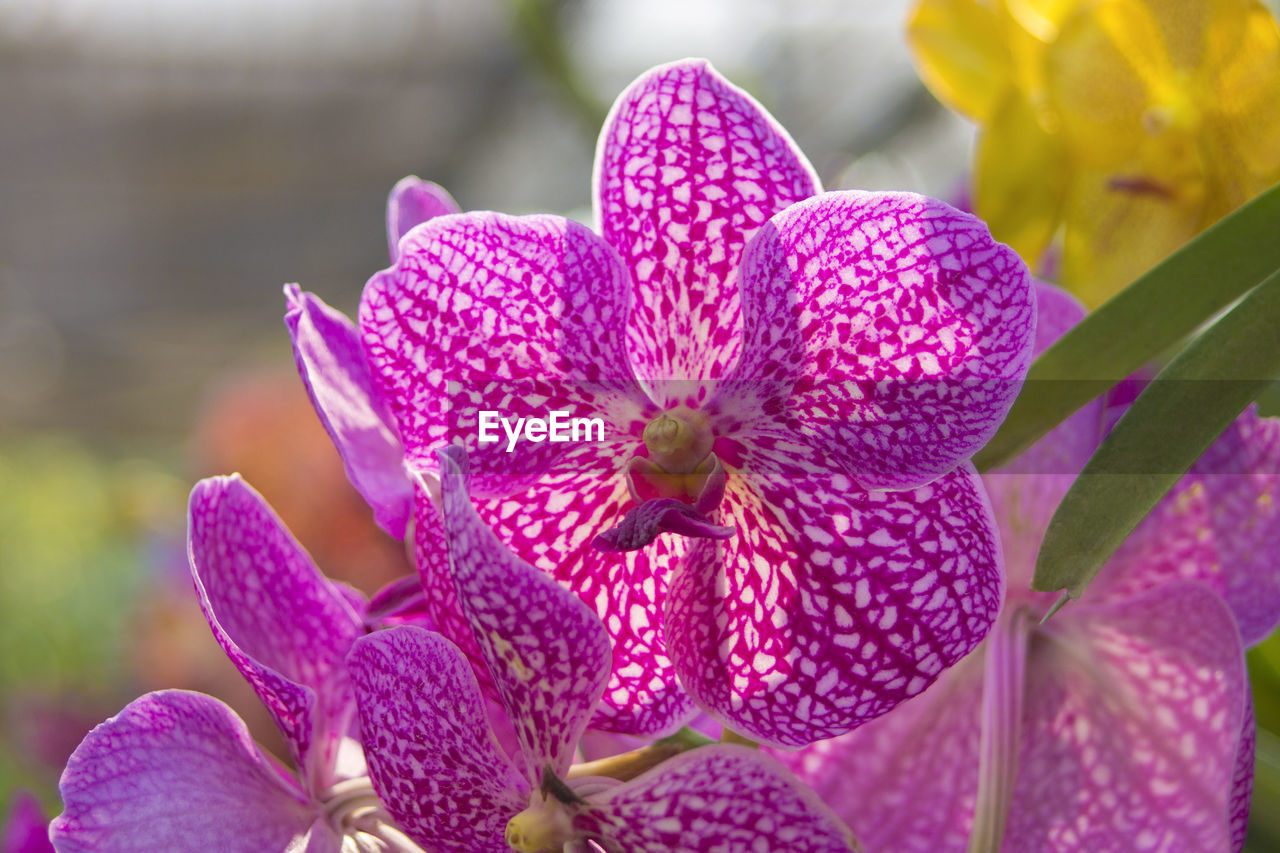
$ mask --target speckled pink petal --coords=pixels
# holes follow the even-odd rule
[[[354,699],[343,663],[352,640],[364,633],[363,622],[347,596],[319,573],[313,562],[259,495],[237,475],[204,479],[193,488],[189,509],[188,556],[200,604],[218,642],[265,703],[291,745],[295,759],[320,775],[313,780],[324,785],[323,769],[332,766],[339,743],[354,722]],[[321,753],[308,757],[317,737]]]
[[[621,461],[600,447],[594,463],[550,477],[518,497],[476,502],[480,515],[519,557],[554,577],[587,603],[606,626],[613,649],[613,669],[591,727],[621,733],[653,737],[669,734],[693,716],[695,707],[678,683],[659,629],[669,573],[687,547],[686,538],[664,534],[644,550],[621,553],[603,553],[592,545],[595,535],[620,521],[630,502]]]
[[[1141,595],[1093,608],[1081,601],[1046,624],[1043,637],[1029,646],[1023,748],[1006,839],[1007,847],[1017,850],[1068,851],[1231,850],[1232,796],[1245,710],[1243,649],[1231,613],[1212,590],[1196,582],[1172,581]]]
[[[1245,713],[1235,763],[1232,789],[1228,807],[1233,853],[1239,853],[1243,850],[1247,832],[1253,786],[1256,743],[1256,724],[1250,687],[1246,684],[1244,706]]]
[[[774,755],[831,806],[869,851],[893,851],[897,853],[962,853],[966,848],[972,824],[978,780],[980,728],[983,700],[983,656],[979,650],[942,674],[926,691],[885,715],[842,737],[821,741],[796,752],[779,752]]]
[[[402,253],[394,266],[373,276],[365,290],[360,309],[361,334],[379,387],[395,415],[411,463],[424,470],[435,469],[434,448],[456,437],[471,449],[474,492],[478,495],[517,494],[548,473],[577,467],[576,453],[589,442],[519,441],[511,454],[503,427],[495,419],[490,443],[479,444],[480,411],[511,419],[531,417],[601,418],[606,442],[643,427],[641,412],[651,407],[631,373],[625,346],[625,325],[630,298],[627,274],[615,252],[588,228],[555,216],[511,217],[494,213],[476,213],[440,218],[415,229],[401,242]]]
[[[846,732],[920,693],[945,669],[973,649],[987,633],[1002,602],[1004,583],[994,521],[978,476],[967,462],[929,485],[907,492],[862,491],[823,454],[783,436],[755,435],[730,473],[719,521],[737,527],[738,535],[727,541],[695,540],[671,583],[663,632],[682,685],[711,716],[758,741],[794,747]]]
[[[361,726],[372,782],[389,814],[416,843],[439,853],[510,853],[502,837],[507,821],[527,805],[527,788],[493,736],[477,682],[465,657],[441,635],[405,625],[367,635],[354,643],[349,661],[359,700]]]
[[[619,96],[602,131],[597,150],[594,183],[596,218],[603,237],[618,250],[630,269],[636,296],[628,337],[637,371],[644,379],[706,379],[722,377],[738,355],[742,325],[735,273],[748,238],[774,214],[820,190],[817,175],[786,132],[755,100],[723,78],[704,60],[684,60],[648,70]]]
[[[54,849],[49,839],[49,822],[37,798],[27,790],[17,790],[11,800],[4,824],[0,828],[0,849],[7,853],[54,853]]]
[[[665,853],[734,853],[761,850],[795,853],[833,853],[857,849],[851,834],[818,798],[802,786],[772,758],[741,746],[720,745],[701,748],[675,757],[631,781],[588,798],[589,805],[575,822],[575,827],[589,833],[609,852],[658,851]]]
[[[411,486],[403,468],[404,451],[392,416],[375,389],[373,377],[354,323],[312,294],[301,291],[295,283],[284,286],[288,307],[284,318],[291,335],[296,364],[314,408],[342,458],[349,480],[374,510],[375,519],[381,527],[398,540],[404,537],[411,506]]]
[[[415,176],[408,176],[398,181],[388,196],[386,216],[389,253],[393,263],[398,255],[398,245],[403,235],[417,225],[439,216],[460,212],[460,207],[448,192],[436,183],[423,180]]]
[[[454,446],[440,451],[442,501],[452,569],[460,603],[475,636],[506,712],[516,727],[533,785],[539,784],[545,767],[562,777],[572,762],[573,754],[612,668],[611,646],[603,624],[587,606],[552,579],[512,554],[479,518],[468,495],[462,469],[467,460],[461,448]]]
[[[1059,503],[1099,444],[1102,436],[1103,400],[1099,398],[1084,406],[1031,447],[1000,468],[986,473],[983,477],[1000,530],[1009,588],[1025,591],[1029,589],[1039,548],[1050,520]],[[1073,296],[1058,288],[1036,280],[1035,285],[1037,316],[1034,356],[1038,355],[1085,316],[1085,309]],[[1057,593],[1046,594],[1047,600],[1057,599]]]
[[[1259,417],[1251,406],[1215,443],[1128,538],[1088,590],[1089,600],[1116,600],[1173,578],[1194,578],[1208,583],[1223,596],[1236,615],[1246,646],[1262,641],[1280,622],[1280,419]]]
[[[65,811],[52,822],[51,834],[59,853],[168,853],[200,850],[248,853],[289,850],[303,844],[320,811],[269,762],[251,738],[243,721],[219,700],[200,694],[172,690],[146,694],[91,732],[72,755],[59,783]]]
[[[1030,360],[1035,322],[1034,297],[1026,267],[1011,249],[993,241],[983,223],[938,201],[906,193],[831,192],[791,206],[758,232],[745,252],[741,274],[744,332],[743,357],[731,376],[719,387],[711,408],[718,411],[721,434],[764,411],[786,417],[865,488],[907,489],[933,480],[981,447],[995,431],[1016,396]]]

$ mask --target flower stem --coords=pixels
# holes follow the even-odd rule
[[[1020,744],[1020,730],[1024,697],[1026,652],[1030,628],[1030,617],[1024,610],[1017,610],[997,620],[987,640],[983,703],[983,718],[980,742],[979,778],[973,826],[967,850],[971,853],[994,853],[1000,849],[1006,826],[1016,778]]]

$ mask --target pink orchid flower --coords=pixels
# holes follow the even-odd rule
[[[853,733],[782,758],[803,779],[816,787],[872,851],[1025,850],[1052,851],[1238,851],[1242,848],[1252,779],[1254,724],[1242,649],[1265,638],[1280,618],[1280,423],[1246,411],[1127,540],[1083,596],[1040,625],[1057,595],[1030,591],[1029,584],[1041,538],[1060,499],[1100,440],[1105,415],[1097,401],[1059,427],[1006,469],[986,475],[1010,570],[1008,600],[989,638],[918,698]],[[1083,309],[1063,292],[1041,286],[1037,348],[1042,349],[1083,315]]]
[[[200,605],[220,645],[268,707],[287,743],[296,773],[264,753],[252,740],[242,719],[222,702],[202,694],[170,689],[146,694],[93,730],[73,753],[59,783],[65,809],[52,823],[52,837],[60,853],[79,851],[148,851],[201,850],[240,851],[297,850],[309,853],[336,853],[340,850],[418,851],[384,815],[368,779],[359,737],[355,696],[344,661],[372,615],[360,593],[326,579],[262,498],[237,476],[201,480],[191,494],[187,551]]]
[[[444,518],[459,597],[507,716],[514,723],[518,747],[509,753],[496,742],[471,665],[457,647],[438,634],[409,626],[378,632],[356,641],[350,659],[374,784],[391,814],[423,848],[445,853],[563,850],[575,853],[651,850],[679,853],[765,849],[813,853],[851,850],[847,829],[771,759],[741,746],[707,746],[679,755],[626,782],[600,777],[572,778],[570,766],[575,746],[610,673],[610,643],[603,625],[582,602],[504,547],[476,514],[466,491],[459,447],[442,452]]]
[[[817,176],[786,133],[757,103],[701,61],[683,61],[648,71],[620,96],[601,135],[594,182],[598,232],[558,217],[478,213],[434,218],[403,235],[394,265],[369,281],[360,306],[361,371],[371,370],[373,389],[359,389],[395,441],[375,452],[347,443],[349,466],[425,477],[414,508],[416,555],[434,622],[475,661],[478,655],[453,591],[431,487],[437,447],[457,437],[470,446],[481,514],[517,554],[568,585],[602,617],[614,645],[614,667],[594,726],[646,736],[671,731],[701,706],[716,719],[759,740],[793,746],[849,730],[918,693],[985,636],[1002,598],[1002,573],[986,496],[966,458],[989,438],[1010,405],[1029,361],[1035,311],[1026,268],[978,220],[934,200],[903,193],[819,192]],[[604,435],[572,444],[520,440],[479,443],[480,411],[523,417],[599,418]],[[329,380],[314,368],[308,378],[313,388]]]

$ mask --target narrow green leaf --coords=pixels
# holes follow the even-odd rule
[[[1085,318],[1034,361],[1022,391],[998,433],[974,459],[978,469],[986,471],[1011,459],[1085,404],[1188,335],[1280,267],[1280,188],[1279,184],[1219,221]]]
[[[1280,374],[1280,272],[1276,272],[1189,344],[1142,393],[1095,452],[1062,501],[1049,526],[1037,560],[1032,588],[1044,591],[1066,589],[1076,598],[1128,535],[1243,409]]]

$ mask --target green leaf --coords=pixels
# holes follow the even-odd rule
[[[1280,374],[1280,272],[1276,272],[1189,344],[1142,393],[1095,452],[1062,501],[1049,526],[1040,551],[1032,587],[1043,591],[1066,589],[1076,598],[1129,534],[1243,409]]]
[[[1033,363],[1022,391],[999,431],[973,461],[981,471],[989,470],[1011,459],[1085,404],[1187,336],[1280,267],[1280,188],[1279,184],[1219,221],[1108,301],[1051,346]]]

